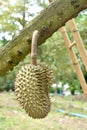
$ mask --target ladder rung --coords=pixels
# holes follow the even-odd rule
[[[75,41],[69,46],[69,50],[70,49],[75,45],[76,45]]]

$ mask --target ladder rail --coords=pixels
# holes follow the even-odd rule
[[[72,48],[73,47],[69,47],[72,45],[67,33],[66,29],[67,28],[64,27],[60,28],[60,31],[63,37],[67,48],[72,60],[74,67],[76,71],[76,73],[80,82],[84,93],[87,98],[87,86],[86,82],[84,78],[84,76],[81,69],[77,58]]]
[[[77,47],[79,52],[84,65],[87,72],[87,54],[85,48],[83,44],[83,42],[77,27],[75,23],[74,19],[72,19],[68,21],[67,24],[68,24],[74,38],[76,42]]]

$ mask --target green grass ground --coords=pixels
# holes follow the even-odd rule
[[[76,112],[87,115],[87,101],[81,100],[82,101],[76,100],[75,99],[72,103],[72,105],[70,103],[71,97],[67,97],[51,96],[51,100],[52,104],[51,106],[51,110],[47,117],[43,119],[34,119],[30,118],[20,106],[16,100],[15,97],[14,93],[9,93],[3,92],[5,93],[0,93],[0,130],[87,130],[87,119],[80,118],[71,116],[70,114],[66,114],[58,113],[57,111],[58,109],[62,109],[66,110],[70,113],[71,112]],[[73,107],[71,106],[73,105]]]

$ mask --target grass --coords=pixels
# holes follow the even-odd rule
[[[77,118],[79,117],[74,117],[68,114],[64,114],[60,113],[57,112],[58,109],[63,109],[68,111],[69,112],[77,112],[82,114],[86,114],[87,116],[87,103],[86,101],[82,101],[74,100],[72,103],[73,107],[70,107],[70,103],[71,97],[67,97],[51,96],[51,100],[52,104],[51,106],[51,110],[47,117],[43,119],[33,119],[28,116],[23,109],[21,109],[20,105],[18,103],[15,98],[14,93],[9,93],[3,92],[5,93],[0,93],[0,130],[86,130],[87,128],[87,119]]]

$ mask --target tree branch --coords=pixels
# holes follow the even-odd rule
[[[82,9],[86,4],[87,6],[87,0],[62,0],[64,1],[58,0],[56,0],[53,2],[33,20],[27,25],[26,26],[24,30],[14,39],[7,44],[2,48],[0,50],[0,75],[4,75],[8,70],[12,70],[14,67],[16,65],[30,52],[31,48],[31,43],[32,35],[34,31],[35,30],[39,30],[41,34],[38,40],[38,45],[40,45],[45,42],[46,39],[48,38],[62,26],[70,19],[77,15]]]

